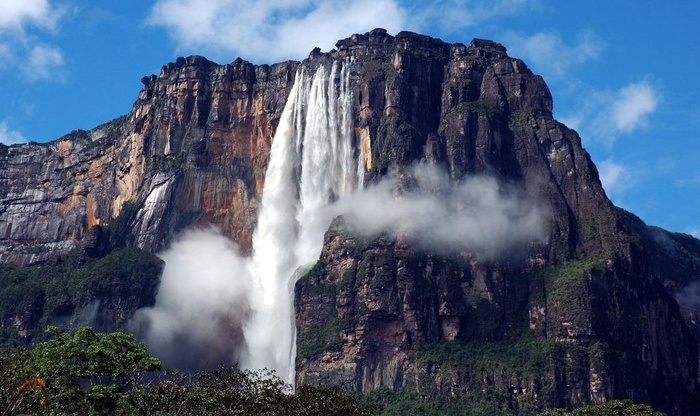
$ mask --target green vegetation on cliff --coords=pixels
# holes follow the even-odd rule
[[[154,255],[135,248],[119,248],[100,258],[90,258],[77,249],[45,265],[29,267],[0,263],[0,345],[11,346],[25,345],[42,338],[42,328],[49,324],[62,324],[73,326],[88,323],[109,329],[123,328],[130,317],[137,308],[154,304],[156,291],[164,263]],[[91,313],[92,309],[101,310],[99,314]]]
[[[653,410],[651,406],[644,404],[636,403],[630,400],[613,400],[599,404],[584,406],[569,412],[559,409],[548,410],[540,415],[542,416],[664,416],[664,414]]]
[[[557,343],[551,339],[526,336],[516,340],[497,342],[444,342],[418,343],[414,348],[419,376],[395,394],[384,388],[373,392],[366,398],[370,403],[381,404],[384,408],[380,414],[384,416],[411,414],[418,408],[423,415],[482,415],[486,416],[537,415],[550,407],[564,407],[568,395],[587,394],[587,382],[580,376],[588,366],[601,368],[601,351],[607,351],[608,347],[600,343],[595,343],[588,346]]]
[[[53,337],[29,349],[25,348],[0,350],[0,411],[4,414],[109,415],[273,415],[347,415],[352,416],[421,414],[426,415],[511,415],[515,409],[504,405],[506,395],[495,385],[485,389],[476,388],[478,394],[462,394],[454,384],[454,375],[440,374],[438,370],[425,376],[440,376],[446,389],[453,389],[452,400],[427,399],[429,392],[405,389],[396,394],[386,390],[377,390],[363,401],[330,387],[302,385],[291,395],[291,388],[270,372],[242,370],[234,366],[188,374],[162,369],[160,361],[149,354],[146,344],[135,341],[133,336],[119,332],[99,333],[88,327],[80,327],[72,334],[50,326],[47,331]],[[438,345],[422,345],[417,348],[421,363],[437,368],[439,360],[446,360],[444,366],[466,364],[474,370],[507,376],[510,370],[538,371],[547,367],[547,355],[557,346],[545,340],[527,339],[513,345],[485,344],[459,345],[455,343]],[[614,400],[602,404],[586,406],[569,412],[560,409],[546,410],[541,416],[664,416],[646,405],[634,403],[628,400]],[[534,408],[527,414],[537,414]]]

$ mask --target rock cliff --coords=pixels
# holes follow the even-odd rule
[[[152,252],[164,248],[180,230],[195,225],[214,224],[249,252],[271,141],[298,68],[341,57],[351,60],[355,139],[364,150],[365,183],[369,186],[398,168],[410,183],[410,165],[440,166],[455,184],[475,175],[490,175],[547,208],[545,237],[507,255],[486,258],[468,250],[446,253],[415,246],[410,240],[386,234],[362,236],[337,217],[326,234],[319,263],[297,283],[295,295],[298,339],[297,376],[298,383],[327,383],[368,394],[389,390],[409,395],[411,400],[476,401],[487,396],[505,413],[531,414],[547,406],[569,406],[621,396],[648,402],[679,415],[698,405],[698,346],[697,307],[687,291],[700,279],[700,243],[691,237],[648,227],[634,216],[615,207],[606,196],[596,170],[577,133],[552,118],[552,97],[543,79],[495,42],[475,39],[469,45],[452,44],[406,31],[392,36],[380,29],[339,41],[329,54],[314,49],[307,60],[258,67],[241,60],[221,66],[200,57],[181,58],[148,77],[130,113],[89,131],[77,131],[48,144],[0,146],[0,257],[5,261],[33,265],[80,244],[96,244],[101,227],[110,226],[126,206],[135,213],[128,224],[133,244]]]
[[[164,66],[158,76],[152,75],[141,79],[144,85],[130,113],[89,131],[75,131],[51,143],[5,146],[0,151],[0,256],[3,260],[24,264],[43,262],[53,253],[67,251],[85,239],[91,227],[108,225],[120,212],[127,201],[137,205],[139,209],[136,220],[131,226],[138,246],[152,252],[164,248],[177,231],[194,224],[217,224],[246,251],[250,248],[259,195],[262,191],[269,150],[275,127],[292,84],[297,63],[290,62],[267,66],[255,66],[240,59],[222,67],[196,55]]]
[[[552,118],[552,97],[542,78],[532,73],[522,61],[509,57],[501,44],[476,39],[469,45],[449,44],[407,32],[391,37],[380,30],[339,41],[337,55],[356,57],[357,67],[358,136],[371,142],[367,168],[374,180],[393,166],[405,166],[418,162],[445,166],[451,178],[458,182],[473,174],[493,174],[550,207],[546,244],[532,244],[524,254],[488,260],[467,252],[448,255],[412,247],[410,242],[384,235],[368,239],[351,231],[339,219],[327,233],[321,258],[312,272],[298,282],[296,292],[299,355],[297,361],[299,383],[329,383],[365,393],[383,389],[419,392],[418,397],[474,397],[473,391],[496,391],[503,395],[500,405],[509,412],[528,414],[542,404],[566,406],[624,396],[650,402],[680,414],[697,405],[698,352],[691,320],[686,320],[671,294],[699,277],[696,248],[690,250],[615,207],[604,194],[597,171],[576,133]],[[484,356],[483,346],[490,343],[520,356],[521,363],[483,365],[457,351],[444,352],[444,343],[454,343]],[[675,244],[693,254],[682,265],[671,267]],[[522,368],[536,361],[538,370]],[[508,352],[495,359],[507,363]],[[670,248],[661,250],[665,238]]]

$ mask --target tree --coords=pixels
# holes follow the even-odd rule
[[[554,409],[544,412],[539,416],[665,416],[663,413],[655,411],[652,407],[646,404],[636,403],[630,400],[611,400],[603,403],[592,405],[587,405],[569,412],[559,409]]]
[[[46,397],[53,412],[61,414],[111,414],[130,390],[140,385],[145,373],[161,369],[161,362],[149,354],[145,344],[137,342],[132,335],[116,332],[105,334],[97,333],[88,327],[80,327],[72,335],[50,325],[46,330],[53,336],[50,340],[39,343],[27,354],[10,357],[9,371],[15,373],[13,377],[14,383],[23,378],[27,380],[36,379],[45,380]],[[35,412],[42,407],[41,403],[27,401],[26,412]]]
[[[295,395],[287,396],[287,401],[284,407],[289,414],[308,416],[370,416],[376,414],[381,406],[362,403],[355,398],[332,387],[320,386],[303,385],[298,388]]]
[[[198,415],[267,415],[271,416],[294,415],[312,416],[329,415],[367,416],[375,413],[376,406],[362,403],[355,398],[332,388],[313,386],[301,386],[296,394],[292,394],[292,388],[268,370],[253,371],[223,366],[213,370],[203,370],[193,375],[170,370],[160,371],[160,361],[149,355],[145,344],[137,342],[132,336],[119,332],[105,334],[97,333],[88,327],[80,327],[72,335],[55,327],[47,327],[52,339],[37,344],[33,349],[18,349],[0,353],[0,415],[23,413],[33,414],[86,415],[110,414],[119,416],[148,414],[173,416]]]

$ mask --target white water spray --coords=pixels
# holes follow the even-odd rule
[[[349,82],[350,61],[335,61],[328,67],[321,64],[311,77],[303,67],[297,74],[273,140],[256,231],[253,236],[253,257],[249,268],[253,283],[251,302],[253,316],[244,328],[248,354],[241,364],[250,369],[269,368],[290,384],[294,383],[295,372],[294,363],[296,353],[293,302],[293,292],[297,269],[317,260],[322,247],[323,235],[331,219],[324,208],[340,197],[353,191],[363,180],[362,147],[355,145],[352,121],[352,99]]]
[[[319,67],[310,73],[306,67],[299,70],[273,140],[257,227],[253,237],[253,256],[245,258],[240,255],[236,246],[215,229],[191,230],[184,234],[161,256],[166,263],[155,307],[141,309],[134,318],[135,328],[142,328],[153,351],[168,364],[193,370],[214,365],[227,359],[251,370],[269,368],[290,385],[295,381],[295,342],[294,285],[299,274],[319,258],[325,232],[333,215],[342,215],[358,233],[371,237],[383,231],[408,240],[418,248],[427,247],[432,251],[471,251],[492,257],[529,242],[546,240],[546,219],[548,210],[501,185],[495,178],[471,177],[454,184],[447,174],[429,166],[418,165],[404,170],[418,180],[418,188],[396,195],[398,175],[390,174],[377,184],[345,197],[362,186],[364,178],[364,156],[354,134],[350,73],[351,61],[342,61]]]

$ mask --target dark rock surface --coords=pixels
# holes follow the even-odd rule
[[[530,244],[523,252],[503,259],[484,260],[469,251],[446,255],[412,247],[410,242],[384,235],[369,239],[354,235],[338,218],[328,230],[319,264],[297,284],[296,305],[299,340],[298,382],[327,383],[366,393],[381,389],[412,389],[427,397],[455,397],[477,391],[498,391],[511,413],[531,414],[544,406],[568,406],[622,396],[652,403],[674,414],[685,414],[698,403],[698,309],[689,292],[700,279],[700,242],[692,237],[653,228],[614,206],[606,196],[596,170],[577,133],[552,118],[552,97],[543,79],[493,41],[474,39],[469,45],[453,44],[405,31],[393,36],[378,29],[340,40],[332,52],[313,51],[307,60],[258,67],[239,59],[227,65],[218,65],[198,56],[182,58],[163,67],[159,75],[146,76],[131,113],[89,131],[76,131],[48,144],[0,146],[0,259],[21,264],[40,263],[81,243],[88,252],[101,250],[98,226],[109,226],[126,206],[137,211],[129,225],[136,245],[152,252],[164,248],[180,230],[192,225],[215,224],[249,252],[273,134],[299,64],[311,67],[329,59],[351,58],[356,140],[365,148],[366,182],[376,182],[395,167],[423,163],[442,166],[455,184],[474,174],[492,174],[548,208],[546,241]],[[443,345],[473,347],[487,343],[522,352],[537,370],[453,360],[460,354],[435,355]]]
[[[680,414],[697,405],[698,350],[691,313],[683,315],[672,295],[698,277],[696,240],[689,236],[682,239],[686,262],[672,268],[677,252],[663,251],[655,230],[614,206],[605,195],[596,170],[577,133],[552,118],[552,96],[541,77],[533,74],[522,61],[509,57],[501,44],[475,39],[470,45],[450,44],[408,32],[392,37],[381,30],[339,41],[336,56],[354,56],[358,66],[355,81],[358,135],[372,152],[366,163],[372,181],[394,166],[423,162],[445,166],[454,182],[474,174],[493,174],[550,207],[547,244],[533,244],[525,255],[498,260],[482,260],[470,252],[447,256],[412,248],[409,243],[384,236],[368,241],[344,228],[340,220],[327,232],[321,259],[312,272],[297,284],[296,303],[299,340],[298,375],[299,383],[329,383],[365,393],[384,388],[396,391],[405,386],[428,395],[470,394],[467,388],[496,389],[508,397],[503,400],[513,412],[529,414],[540,405],[568,406],[615,397],[632,397]],[[550,369],[539,373],[512,368],[475,370],[428,359],[420,346],[456,342],[466,345],[485,343],[514,344],[533,336],[556,344],[546,358]],[[470,385],[465,379],[483,378],[482,384]],[[431,374],[429,382],[421,381],[421,374]]]

